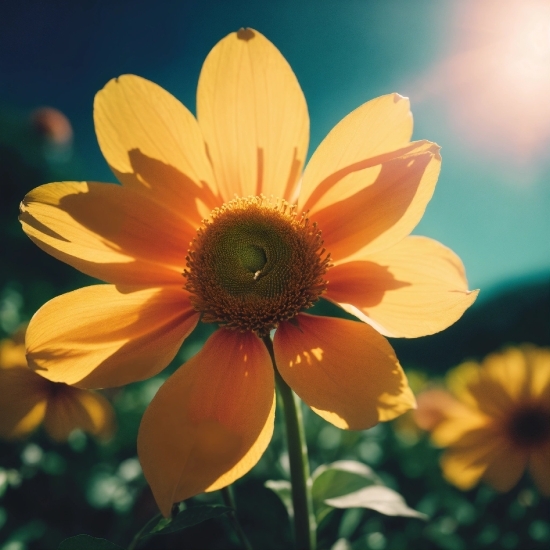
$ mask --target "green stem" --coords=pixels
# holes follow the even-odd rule
[[[152,528],[154,522],[160,520],[161,514],[157,514],[142,527],[136,534],[127,548],[127,550],[133,550],[136,548],[144,533],[146,531]]]
[[[251,545],[238,520],[236,513],[236,506],[232,488],[232,486],[227,486],[220,490],[225,505],[232,508],[232,512],[228,513],[230,519],[237,534],[245,550],[253,550]]]
[[[316,545],[316,521],[313,511],[307,449],[304,431],[300,400],[286,383],[277,370],[272,341],[268,335],[263,340],[270,354],[273,364],[277,385],[283,404],[290,468],[292,491],[292,498],[294,514],[294,531],[297,550],[314,550]]]

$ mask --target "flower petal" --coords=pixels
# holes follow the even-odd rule
[[[412,143],[397,151],[368,160],[357,168],[342,170],[321,184],[302,209],[309,210],[309,218],[317,223],[323,234],[324,246],[329,251],[335,263],[360,259],[365,255],[384,250],[397,243],[411,232],[420,220],[433,193],[440,169],[441,159],[438,146],[430,142],[422,141]]]
[[[362,105],[349,114],[334,127],[322,142],[312,156],[305,170],[300,193],[299,204],[306,210],[316,205],[320,198],[331,186],[331,181],[340,173],[360,170],[361,163],[368,159],[389,153],[407,145],[412,135],[413,121],[408,99],[394,93],[376,98]]]
[[[225,200],[232,199],[235,195],[243,196],[263,194],[293,200],[307,150],[309,138],[309,118],[304,95],[290,66],[274,45],[256,30],[242,29],[221,40],[206,57],[200,76],[197,94],[197,116],[204,135],[218,184]]]
[[[477,297],[478,291],[469,291],[462,262],[453,252],[436,241],[424,237],[410,236],[385,251],[365,256],[365,260],[343,263],[330,269],[328,289],[326,297],[338,303],[347,311],[372,324],[384,335],[395,337],[418,337],[441,331],[457,321]]]
[[[27,367],[16,367],[6,369],[0,369],[0,437],[8,439],[26,436],[39,426],[45,415],[48,392],[47,387],[50,383],[39,376]]]
[[[515,449],[502,440],[494,451],[488,462],[488,466],[483,476],[483,480],[489,484],[499,492],[506,492],[512,489],[518,483],[524,472],[528,461],[528,454],[523,450]]]
[[[539,399],[543,402],[550,403],[550,348],[537,348],[530,345],[526,344],[520,347],[526,359],[526,364],[529,375],[527,379],[529,383],[524,390],[524,395],[534,397]]]
[[[369,428],[381,421],[390,420],[410,409],[415,408],[415,400],[403,371],[389,343],[373,329],[364,323],[332,318],[301,314],[296,317],[298,327],[288,322],[281,323],[274,336],[274,348],[277,367],[281,375],[297,394],[318,414],[338,427],[357,430]]]
[[[441,422],[445,420],[445,412],[448,407],[457,406],[457,400],[448,392],[439,388],[430,388],[416,395],[417,403],[417,408],[414,412],[414,420],[417,426],[423,430],[430,431],[434,430]]]
[[[158,505],[164,515],[169,516],[172,504],[205,491],[212,491],[228,485],[248,472],[258,461],[271,439],[274,422],[274,384],[272,364],[266,348],[254,334],[219,329],[209,338],[202,350],[172,375],[160,389],[144,414],[138,437],[138,452],[145,476],[151,487]]]
[[[195,233],[195,228],[190,226],[167,210],[153,203],[143,195],[118,185],[80,182],[66,182],[43,185],[28,193],[22,202],[20,220],[24,230],[39,247],[55,257],[92,276],[118,284],[182,284],[182,273],[189,244]]]
[[[44,421],[44,427],[51,437],[58,441],[66,441],[73,430],[79,429],[104,439],[108,439],[113,435],[115,427],[115,417],[113,408],[103,396],[97,393],[63,384],[50,384],[54,387],[50,393]]]
[[[99,144],[105,158],[115,174],[123,184],[144,192],[153,200],[158,201],[194,225],[198,225],[208,212],[220,204],[211,167],[206,152],[202,134],[195,118],[176,98],[159,86],[143,78],[133,75],[124,75],[110,81],[94,98],[94,121]]]
[[[444,476],[448,481],[462,490],[468,490],[477,484],[484,474],[502,441],[496,437],[493,432],[485,428],[478,428],[467,432],[451,447],[446,450],[440,461]]]
[[[117,386],[148,378],[158,373],[174,358],[182,342],[195,327],[199,316],[191,307],[187,292],[176,287],[156,288],[143,290],[127,289],[126,293],[111,285],[95,285],[77,290],[57,297],[48,302],[34,315],[27,330],[26,341],[29,366],[50,380],[90,388]]]

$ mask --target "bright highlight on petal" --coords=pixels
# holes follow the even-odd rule
[[[242,333],[221,329],[213,334],[199,353],[184,364],[160,389],[143,416],[138,439],[138,452],[145,476],[151,487],[158,505],[164,515],[169,516],[172,504],[201,492],[215,490],[230,484],[250,470],[259,460],[272,437],[274,418],[274,380],[270,357],[263,343],[252,333]]]
[[[274,45],[256,30],[242,29],[220,41],[207,56],[202,69],[197,90],[197,111],[199,123],[206,141],[218,185],[225,202],[237,196],[259,195],[274,196],[292,201],[296,198],[296,188],[306,156],[309,138],[309,118],[305,98],[291,67]]]
[[[90,388],[119,386],[153,376],[166,367],[176,354],[183,341],[195,326],[199,315],[191,308],[187,294],[184,290],[172,287],[138,290],[129,288],[124,292],[111,285],[96,285],[77,290],[58,297],[45,304],[33,317],[27,331],[26,341],[29,366],[50,380]]]
[[[297,317],[298,327],[286,322],[281,324],[275,335],[274,348],[277,367],[282,377],[315,412],[338,427],[356,430],[366,429],[381,421],[390,420],[410,409],[415,407],[415,399],[409,387],[404,373],[389,343],[368,325],[358,322],[302,314]]]

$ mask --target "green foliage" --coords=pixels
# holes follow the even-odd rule
[[[121,547],[105,539],[92,537],[88,535],[83,534],[68,538],[61,542],[57,550],[123,550]]]
[[[157,523],[148,533],[148,535],[162,535],[174,533],[187,528],[198,524],[210,519],[219,517],[230,512],[232,509],[228,507],[219,505],[198,505],[181,511],[173,519],[167,518],[160,519]]]

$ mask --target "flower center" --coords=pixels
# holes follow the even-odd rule
[[[550,439],[550,411],[535,405],[529,405],[522,408],[512,415],[508,424],[508,431],[511,438],[519,447],[528,447],[537,446]]]
[[[229,328],[254,331],[260,335],[265,335],[282,321],[292,318],[299,312],[310,307],[326,289],[326,282],[323,277],[329,266],[329,257],[322,245],[321,233],[315,223],[311,223],[305,214],[297,215],[294,207],[281,200],[268,200],[261,195],[242,198],[237,198],[212,211],[210,218],[204,221],[189,249],[184,275],[187,279],[186,289],[192,294],[191,301],[195,309],[201,312],[203,321],[219,323]]]

